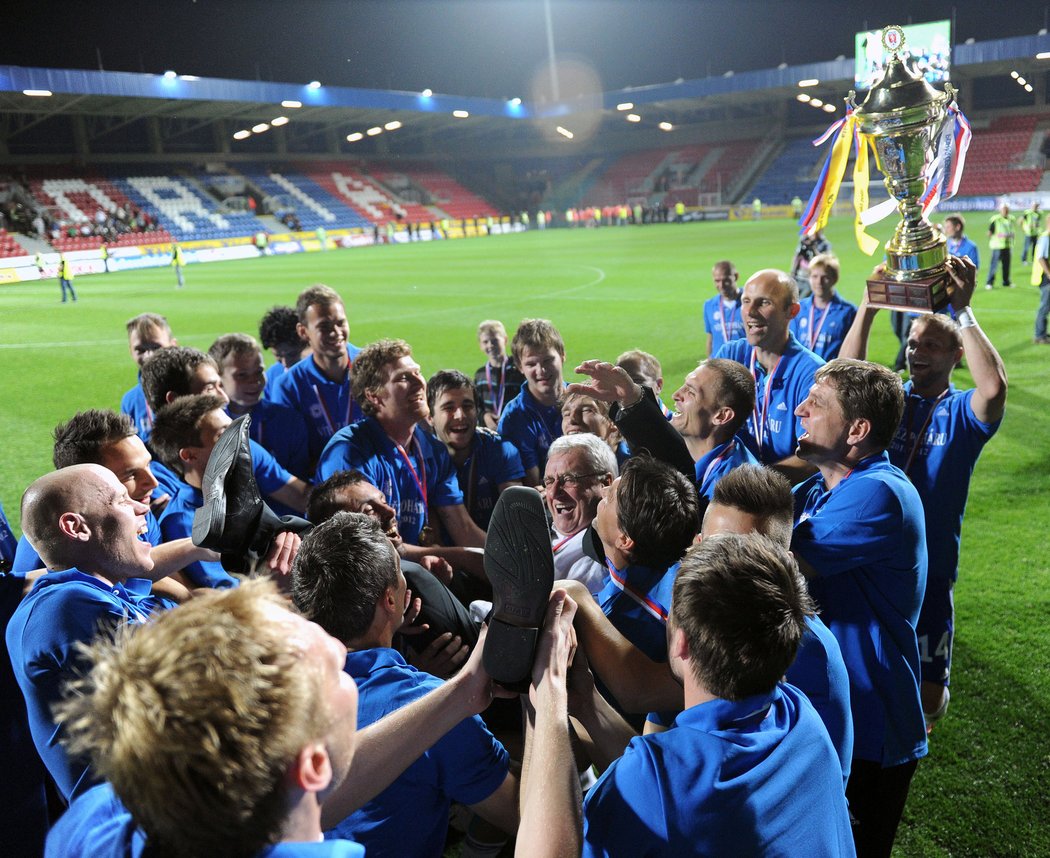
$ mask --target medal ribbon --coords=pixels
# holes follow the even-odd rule
[[[425,526],[429,516],[425,465],[425,461],[417,438],[413,435],[412,442],[413,448],[418,460],[422,477],[417,472],[403,446],[395,442],[395,447],[409,470],[422,499],[424,507],[423,521],[421,525]]]
[[[501,415],[505,399],[506,375],[509,364],[509,360],[503,364],[501,371],[500,382],[498,392],[498,397],[493,396],[494,412],[494,416],[498,419]],[[491,372],[491,366],[487,361],[485,365],[486,380],[491,395],[493,387]]]
[[[552,546],[552,553],[555,554],[577,535],[581,531],[577,531],[572,534],[566,536]]]
[[[606,558],[606,565],[610,574],[610,578],[616,587],[623,592],[638,604],[648,613],[666,625],[669,611],[658,602],[645,593],[638,590],[629,583],[624,575]]]
[[[853,177],[854,181],[853,203],[855,214],[854,225],[856,241],[862,252],[869,256],[873,255],[878,248],[880,243],[877,239],[866,232],[865,225],[862,215],[869,207],[869,179],[868,156],[869,140],[860,134],[858,125],[854,122],[854,138],[855,160]],[[892,200],[894,207],[896,207],[896,201]]]
[[[731,441],[726,443],[724,451],[710,462],[705,470],[699,485],[702,485],[706,483],[711,473],[717,464],[729,456],[733,449],[733,442]]]
[[[947,388],[941,392],[933,402],[917,435],[916,436],[903,470],[906,475],[910,475],[910,469],[917,454],[918,449],[921,447],[927,430],[932,419],[933,414],[941,401],[950,390]],[[905,425],[911,430],[912,415],[911,414],[913,402],[909,396],[908,413],[905,420]]]
[[[817,341],[821,330],[831,306],[831,301],[827,304],[815,329],[814,326],[814,321],[815,301],[810,305],[808,321],[809,333],[809,346],[810,350],[815,350]]]
[[[738,307],[735,303],[733,309],[730,314],[728,327],[725,320],[725,306],[724,301],[720,299],[718,304],[719,308],[719,320],[723,335],[723,342],[730,342],[729,332],[735,321],[735,317]]]
[[[820,146],[834,135],[835,140],[822,168],[816,185],[800,221],[800,235],[812,234],[821,229],[828,221],[837,196],[848,158],[850,144],[856,120],[852,109],[847,109],[846,116],[832,124],[823,135],[813,142],[813,146]]]
[[[765,390],[762,397],[761,411],[759,411],[758,400],[756,395],[756,404],[752,419],[756,432],[755,436],[759,452],[762,449],[772,385],[784,355],[780,355],[777,360],[772,370],[768,375]],[[750,371],[758,384],[758,374],[756,370],[756,358],[753,350],[750,361]]]

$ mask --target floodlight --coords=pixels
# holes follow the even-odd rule
[[[573,139],[574,135],[572,132],[561,126],[556,126],[556,132],[569,139]]]
[[[799,81],[798,84],[799,87],[810,87],[815,86],[819,84],[819,79],[805,79]]]
[[[363,139],[364,135],[360,132],[354,132],[350,134],[346,138],[348,142],[356,142]]]
[[[834,105],[829,103],[823,104],[823,110],[830,113],[835,111],[836,109]]]
[[[1018,72],[1015,70],[1010,72],[1010,74],[1012,78],[1017,79],[1019,76]]]
[[[176,72],[172,70],[168,70],[163,73],[163,77],[170,80],[176,78],[177,76]]]
[[[796,97],[797,101],[803,103],[807,103],[811,100],[811,96],[805,93],[799,93]]]
[[[1033,92],[1033,88],[1031,84],[1026,84],[1025,87],[1024,87],[1026,91],[1030,93]]]
[[[1017,82],[1022,86],[1026,84],[1027,82],[1025,78],[1020,76],[1017,78]]]
[[[321,88],[321,84],[318,80],[313,80],[307,84],[307,88],[314,90]]]
[[[510,105],[514,107],[520,106],[522,103],[522,98],[516,97],[509,100]]]
[[[818,108],[823,107],[824,103],[821,99],[817,98],[812,98],[809,103],[812,107]]]
[[[624,111],[633,109],[634,104],[630,102],[625,102],[617,105],[617,111]]]
[[[259,123],[252,127],[252,132],[257,133],[262,133],[268,130],[270,126],[266,123]]]
[[[383,130],[380,126],[375,126],[367,129],[366,134],[369,136],[375,136],[381,134]]]
[[[282,126],[288,123],[289,121],[288,117],[284,116],[279,116],[274,118],[271,122],[271,126],[276,127]]]
[[[186,81],[197,81],[201,79],[197,76],[193,75],[179,75],[179,79]]]
[[[672,123],[665,121],[659,123],[659,128],[664,131],[669,131],[673,130],[674,125],[673,127]]]
[[[24,95],[32,97],[49,97],[53,95],[52,91],[43,89],[27,89],[22,91]]]
[[[1035,55],[1035,58],[1041,60],[1046,59],[1050,59],[1050,52],[1040,52]]]
[[[301,101],[295,100],[286,100],[281,102],[281,106],[285,108],[294,109],[303,107]]]
[[[640,115],[631,113],[626,116],[627,121],[635,123],[641,121]]]
[[[430,88],[426,88],[421,92],[421,96],[425,98],[429,98],[433,96],[433,92]]]
[[[233,134],[233,138],[236,140],[242,140],[247,138],[251,136],[251,132],[247,129],[243,129],[238,131]]]
[[[392,121],[388,122],[384,125],[384,129],[388,131],[393,131],[398,129],[402,127],[402,123],[397,120]]]
[[[469,117],[469,112],[465,110],[459,109],[453,111],[452,115],[457,118],[465,118]]]

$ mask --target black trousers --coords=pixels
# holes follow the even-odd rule
[[[416,623],[426,623],[431,627],[422,635],[405,636],[406,643],[414,649],[421,650],[442,634],[448,632],[460,637],[463,642],[472,648],[478,641],[479,627],[471,618],[466,608],[441,581],[416,562],[402,561],[402,569],[409,589],[422,600],[422,611]]]
[[[858,858],[889,858],[910,786],[918,761],[914,760],[898,766],[883,768],[879,763],[853,758],[846,793],[850,811],[855,821],[853,832]]]

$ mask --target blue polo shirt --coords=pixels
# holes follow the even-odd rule
[[[650,567],[631,564],[621,571],[606,560],[609,575],[604,586],[595,596],[596,602],[615,628],[650,659],[662,663],[668,660],[666,633],[667,618],[670,607],[673,584],[679,566],[677,562],[668,567]]]
[[[397,512],[399,530],[405,542],[418,545],[422,528],[427,523],[428,509],[432,518],[431,525],[436,528],[439,524],[436,514],[437,507],[462,504],[464,499],[457,480],[454,467],[443,443],[427,433],[417,424],[413,431],[414,445],[405,451],[411,463],[411,469],[394,443],[374,417],[368,417],[338,431],[325,447],[317,467],[317,480],[322,481],[339,472],[356,469],[385,494],[387,501]],[[426,499],[416,482],[417,478],[426,486]]]
[[[30,729],[36,749],[64,797],[68,800],[91,785],[92,779],[87,762],[68,757],[60,741],[64,732],[54,723],[50,708],[60,700],[65,683],[75,676],[82,663],[77,650],[77,643],[92,641],[101,629],[117,627],[127,622],[141,622],[166,603],[149,595],[151,582],[145,579],[129,579],[123,583],[108,584],[95,577],[72,568],[48,573],[38,579],[33,588],[16,609],[7,627],[6,641],[16,680],[25,698]]]
[[[313,355],[301,360],[281,375],[275,382],[271,401],[297,411],[304,419],[307,430],[307,445],[311,462],[316,462],[330,439],[341,429],[362,418],[363,413],[351,394],[350,376],[353,361],[361,349],[348,343],[347,348],[351,363],[345,379],[339,382],[330,381],[317,367]]]
[[[301,415],[293,409],[263,399],[250,411],[251,421],[249,432],[250,439],[269,452],[285,470],[304,480],[309,480],[312,474],[312,465],[308,448],[306,425]]]
[[[812,295],[800,300],[801,310],[790,322],[791,333],[805,346],[827,362],[838,356],[846,335],[852,325],[857,313],[857,307],[844,299],[836,292],[825,308],[816,307]]]
[[[137,826],[131,815],[116,796],[109,784],[100,784],[86,792],[73,802],[48,836],[45,858],[141,858],[147,846],[145,834]],[[361,845],[345,840],[328,840],[320,842],[296,843],[281,843],[265,848],[258,853],[255,858],[363,858],[365,851]]]
[[[839,764],[826,730],[805,696],[790,685],[780,684],[769,694],[752,696],[736,702],[717,698],[682,711],[669,731],[632,739],[621,759],[616,760],[589,792],[584,805],[584,856],[694,855],[851,856],[855,854]]]
[[[449,810],[452,800],[469,806],[488,798],[504,781],[508,772],[509,755],[478,715],[461,721],[426,752],[381,793],[326,833],[325,837],[349,837],[363,845],[369,858],[412,856],[418,858],[442,856],[447,831]],[[358,730],[363,729],[442,685],[442,681],[407,664],[399,653],[390,648],[374,648],[348,653],[345,669],[354,679],[358,688]]]
[[[703,308],[705,332],[712,337],[712,355],[716,353],[724,344],[745,336],[745,328],[741,310],[741,303],[739,295],[736,301],[727,306],[721,294],[717,294],[704,302]]]
[[[18,541],[13,568],[13,572],[24,573],[44,568],[44,564],[39,555],[23,534]],[[147,532],[137,538],[150,542],[151,547],[159,545],[163,540],[158,521],[150,509],[145,513]]]
[[[519,394],[505,406],[498,425],[498,432],[506,440],[513,444],[519,452],[524,468],[538,467],[541,477],[545,467],[548,450],[553,441],[562,435],[560,409],[557,404],[547,407],[540,404],[531,393],[526,383],[521,388]]]
[[[268,400],[272,400],[277,381],[286,371],[284,364],[279,361],[276,361],[268,367],[267,367],[264,374],[265,376],[264,399]]]
[[[287,484],[294,477],[275,459],[272,454],[254,440],[250,440],[249,444],[253,467],[253,474],[261,494],[267,497]],[[173,498],[185,484],[177,474],[161,462],[155,459],[150,465],[150,469],[163,490]]]
[[[192,536],[194,512],[205,504],[201,490],[183,482],[179,489],[169,502],[158,521],[165,542]],[[184,571],[195,587],[206,587],[222,589],[238,586],[239,581],[225,570],[220,562],[212,561],[195,561],[185,567]]]
[[[923,512],[919,495],[905,475],[882,453],[865,458],[829,492],[819,472],[794,488],[796,523],[791,548],[814,568],[819,576],[807,582],[823,619],[838,642],[849,674],[854,733],[854,758],[876,762],[887,768],[920,758],[927,753],[926,730],[919,697],[919,658],[915,627],[926,585],[927,565]]]
[[[713,498],[714,489],[719,479],[735,468],[745,464],[761,464],[737,434],[729,441],[717,446],[697,460],[695,468],[696,484],[701,495],[709,500]]]
[[[121,401],[120,412],[129,416],[143,444],[148,442],[152,430],[153,420],[153,414],[147,403],[141,383],[141,374],[138,383],[124,394]]]
[[[518,452],[514,445],[489,430],[478,428],[475,433],[471,455],[462,465],[455,465],[458,483],[464,495],[466,507],[474,522],[483,530],[487,530],[492,512],[499,495],[499,486],[510,481],[519,481],[524,478],[525,472]]]
[[[968,256],[976,267],[980,268],[980,260],[979,251],[977,245],[965,236],[957,240],[949,238],[947,241],[947,247],[948,253],[952,256],[959,257]]]
[[[849,677],[838,643],[826,625],[816,616],[805,618],[805,630],[794,662],[785,672],[786,681],[804,692],[824,724],[836,750],[842,770],[844,785],[849,776],[853,751],[853,722],[850,708]]]
[[[973,389],[960,391],[951,385],[942,399],[926,399],[915,394],[910,380],[904,387],[906,402],[901,424],[888,450],[891,462],[906,472],[923,502],[929,560],[928,572],[930,580],[953,581],[957,579],[961,529],[972,473],[985,443],[995,434],[1002,422],[986,423],[978,420],[972,409]]]
[[[746,339],[739,339],[725,345],[714,357],[734,360],[751,369],[756,378],[756,410],[738,434],[762,463],[772,464],[794,454],[797,447],[797,437],[803,433],[799,419],[794,416],[794,410],[807,398],[816,370],[826,362],[801,344],[793,334],[789,334],[788,344],[771,378],[761,363],[754,358],[754,349]]]

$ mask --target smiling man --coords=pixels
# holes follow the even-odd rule
[[[521,322],[513,338],[512,351],[515,362],[525,376],[526,382],[519,393],[506,407],[499,422],[498,432],[518,449],[526,472],[524,485],[534,486],[539,484],[550,446],[562,434],[560,410],[558,404],[564,385],[562,372],[565,356],[565,346],[561,336],[550,321],[539,319],[526,319]]]
[[[716,294],[704,302],[703,311],[706,336],[706,353],[708,357],[715,353],[726,343],[744,336],[744,325],[741,310],[741,291],[738,286],[738,271],[731,261],[726,260],[715,263],[711,272]]]
[[[440,544],[439,523],[456,545],[483,547],[485,533],[470,519],[452,462],[443,443],[422,428],[429,414],[425,380],[408,344],[401,340],[380,340],[365,347],[357,356],[352,380],[354,397],[366,414],[365,419],[338,431],[326,445],[318,464],[317,478],[322,481],[343,470],[359,470],[382,491],[397,513],[399,530],[406,541],[415,544]]]
[[[474,383],[477,394],[479,425],[492,429],[496,429],[505,405],[518,395],[525,379],[506,353],[507,335],[502,322],[495,320],[485,320],[479,324],[477,333],[480,350],[486,355],[486,363],[475,372]]]
[[[310,347],[312,354],[292,366],[275,381],[272,398],[274,402],[287,406],[300,413],[307,424],[309,456],[312,464],[316,462],[329,439],[338,431],[363,416],[360,403],[354,400],[351,389],[352,364],[360,350],[349,342],[349,327],[343,302],[338,293],[326,286],[318,284],[303,291],[298,297],[296,305],[299,337]]]
[[[745,326],[745,338],[728,342],[714,356],[734,360],[748,368],[756,382],[756,406],[743,431],[743,438],[757,458],[765,464],[774,464],[789,476],[802,477],[812,471],[794,455],[801,430],[794,416],[795,409],[807,396],[815,371],[825,361],[800,343],[790,331],[790,323],[800,310],[797,285],[785,272],[767,269],[756,273],[745,283],[741,305]]]

